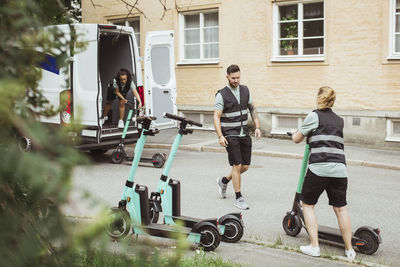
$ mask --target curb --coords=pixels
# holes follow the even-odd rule
[[[346,161],[348,165],[357,166],[385,169],[394,170],[400,170],[400,166],[396,165],[387,164],[376,162],[357,160],[348,159]],[[292,153],[288,153],[271,151],[253,150],[252,154],[260,156],[266,156],[282,158],[297,159],[302,159],[303,155]],[[222,153],[226,151],[224,147],[216,147],[196,145],[180,145],[178,149],[182,150],[200,152],[215,152]],[[162,149],[171,149],[172,145],[162,144],[145,144],[145,148]]]
[[[259,246],[263,246],[275,249],[279,249],[284,250],[291,251],[295,253],[298,253],[303,254],[299,251],[301,250],[297,247],[290,246],[284,245],[277,245],[271,242],[263,241],[250,238],[242,238],[240,242],[251,244]],[[322,252],[321,257],[321,258],[325,258],[333,261],[337,261],[350,264],[353,265],[371,267],[390,267],[388,266],[377,263],[360,260],[354,260],[353,262],[349,262],[346,257],[342,256],[337,256],[325,255],[324,256]]]

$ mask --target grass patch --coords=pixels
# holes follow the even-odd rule
[[[222,258],[218,257],[214,257],[208,256],[204,253],[201,253],[194,256],[195,257],[186,258],[182,259],[179,265],[181,267],[233,267],[238,267],[242,266],[242,265],[223,260]]]

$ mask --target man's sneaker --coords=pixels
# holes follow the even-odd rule
[[[217,181],[219,193],[220,197],[224,199],[225,197],[226,199],[226,196],[227,184],[225,184],[222,182],[222,178],[217,178]]]
[[[345,254],[348,260],[352,262],[355,258],[356,256],[356,251],[355,253],[354,249],[349,249],[351,250],[345,250]]]
[[[100,118],[100,123],[102,126],[105,122],[106,121],[108,120],[108,116],[104,116],[103,118]]]
[[[124,128],[124,121],[123,120],[119,120],[118,124],[118,128]]]
[[[248,204],[245,201],[243,197],[239,197],[241,198],[236,199],[235,203],[233,205],[238,208],[244,210],[248,210],[249,208]]]
[[[300,248],[301,252],[307,255],[315,257],[319,257],[320,255],[320,248],[318,247],[313,247],[311,244],[307,246],[300,246]]]

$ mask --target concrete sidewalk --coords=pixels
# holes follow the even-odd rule
[[[353,165],[396,170],[400,170],[400,150],[388,150],[345,145],[346,160],[348,165]],[[282,139],[262,138],[259,140],[253,139],[253,155],[290,158],[302,158],[304,151],[304,141],[300,144],[295,144],[290,140]],[[180,148],[182,150],[186,150],[204,152],[225,152],[225,148],[220,146],[215,132],[200,130],[195,130],[193,134],[189,134],[183,137]],[[178,130],[174,129],[162,130],[156,136],[147,138],[146,148],[170,149]]]

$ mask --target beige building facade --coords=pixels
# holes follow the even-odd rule
[[[146,32],[158,30],[173,30],[175,34],[175,55],[178,95],[177,102],[179,110],[186,116],[201,121],[211,129],[213,106],[216,92],[226,85],[226,68],[233,63],[241,67],[241,83],[249,87],[255,104],[258,109],[264,133],[268,136],[283,136],[288,129],[297,128],[307,114],[314,109],[317,89],[325,85],[331,86],[338,93],[334,110],[345,119],[345,141],[380,147],[400,148],[400,0],[309,0],[299,1],[277,0],[138,0],[84,0],[82,4],[83,23],[109,23],[130,25],[134,28],[140,47],[144,47]],[[131,5],[137,2],[138,10],[134,8],[130,14]]]

